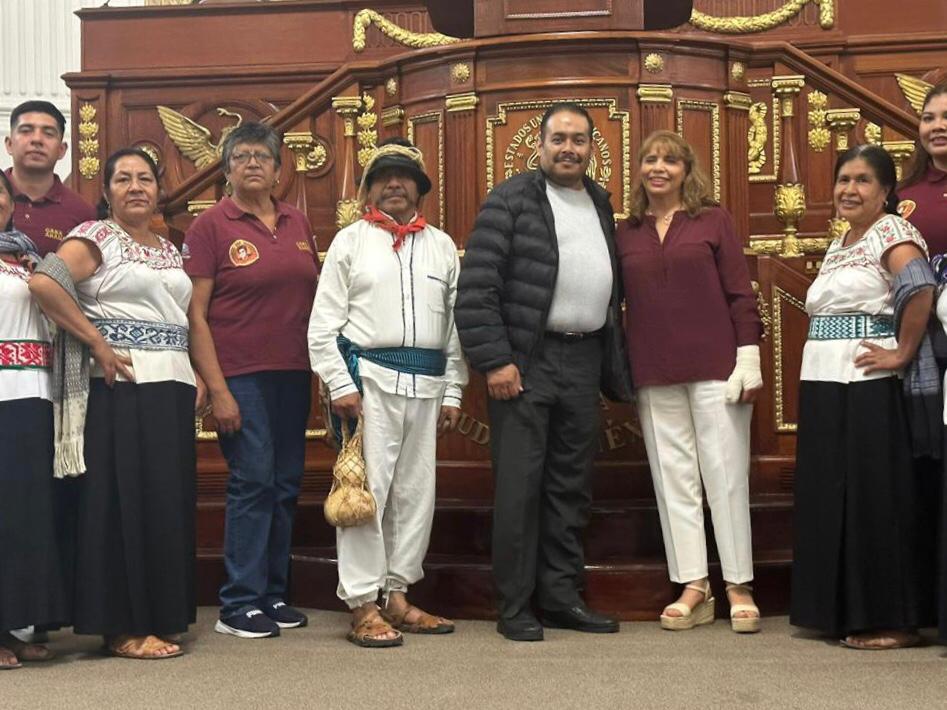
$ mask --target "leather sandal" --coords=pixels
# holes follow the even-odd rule
[[[0,648],[4,648],[10,651],[17,657],[18,661],[33,662],[43,662],[52,660],[56,657],[55,653],[45,646],[40,644],[27,643],[18,639],[11,634],[8,633],[4,635],[0,635]]]
[[[731,604],[730,609],[730,617],[732,630],[737,633],[756,633],[760,631],[760,611],[756,604]],[[732,590],[746,591],[748,593],[752,594],[752,586],[745,584],[728,584],[724,587],[728,593]],[[754,614],[750,616],[735,616],[742,612],[748,612]]]
[[[382,618],[389,622],[393,628],[406,633],[435,635],[452,633],[455,629],[454,623],[442,617],[432,615],[412,605],[408,604],[401,612],[392,612],[387,607],[380,612]],[[418,612],[418,618],[413,622],[408,622],[404,619],[413,611]]]
[[[841,645],[851,649],[876,651],[901,649],[918,645],[921,640],[917,633],[901,631],[882,631],[872,634],[858,634],[850,635],[840,640]],[[881,640],[891,639],[891,643],[881,643]]]
[[[115,657],[136,660],[161,660],[183,656],[184,652],[179,646],[178,651],[167,653],[158,653],[157,650],[173,645],[155,636],[150,636],[163,645],[148,644],[148,637],[133,637],[121,635],[106,639],[106,652]]]
[[[13,663],[0,663],[0,670],[9,670],[21,668],[22,664],[16,656],[14,652],[4,646],[0,646],[0,659],[16,661]]]
[[[347,640],[360,647],[367,648],[379,648],[400,646],[404,643],[401,631],[392,627],[377,611],[367,614],[357,625],[353,619],[351,631],[347,634]],[[393,631],[397,634],[394,638],[374,638]]]
[[[685,589],[690,589],[703,593],[704,599],[692,608],[682,602],[678,602],[668,605],[660,616],[661,628],[668,630],[689,630],[697,626],[714,623],[715,615],[715,599],[711,594],[711,587],[708,579],[703,586],[692,584],[685,585]],[[680,612],[680,616],[671,616],[666,614],[667,610],[674,610]]]

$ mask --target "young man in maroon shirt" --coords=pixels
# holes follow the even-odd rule
[[[17,228],[31,238],[42,255],[55,251],[64,237],[78,224],[96,218],[95,210],[73,191],[64,186],[54,171],[57,162],[63,158],[67,149],[65,138],[65,117],[51,102],[34,100],[25,102],[16,107],[11,114],[11,133],[5,140],[6,149],[13,161],[13,167],[6,171],[14,188],[14,223]]]

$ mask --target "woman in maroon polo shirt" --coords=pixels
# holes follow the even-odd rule
[[[939,284],[947,284],[947,81],[931,87],[923,101],[915,153],[898,189],[899,200],[898,213],[918,229],[925,240]],[[939,636],[947,642],[947,565],[938,565],[938,556],[947,555],[947,545],[939,554],[937,550],[937,528],[942,525],[942,539],[947,530],[947,501],[942,498],[947,493],[942,484],[943,462],[927,456],[914,459],[914,470],[919,490],[917,511],[919,588],[918,594],[922,625],[930,625],[939,617]],[[947,337],[940,323],[947,323],[947,297],[942,294],[936,303],[939,321],[932,319],[930,331],[941,373],[947,368]],[[937,591],[938,566],[942,569],[939,595]]]
[[[663,629],[683,630],[714,621],[714,604],[708,577],[701,480],[707,495],[735,632],[759,631],[759,613],[747,583],[753,579],[748,489],[751,404],[762,385],[758,343],[763,331],[740,241],[736,236],[730,216],[712,200],[709,181],[698,166],[692,147],[674,132],[658,131],[646,138],[639,153],[640,172],[629,219],[620,225],[616,233],[626,299],[626,329],[630,364],[637,391],[637,405],[653,480],[671,580],[685,586],[678,601],[666,607],[660,618]]]
[[[286,604],[291,530],[304,464],[306,422],[310,407],[310,372],[307,331],[318,275],[316,251],[308,219],[302,212],[271,197],[280,174],[280,136],[271,128],[261,123],[246,123],[229,134],[222,147],[222,168],[234,193],[198,217],[187,232],[184,245],[185,267],[193,282],[193,296],[189,313],[193,360],[206,385],[229,473],[224,552],[227,580],[220,591],[221,609],[216,631],[244,638],[278,636],[281,629],[305,626],[308,618]]]

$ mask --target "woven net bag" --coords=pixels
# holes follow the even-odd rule
[[[333,481],[331,489],[324,503],[324,515],[329,524],[336,527],[348,527],[361,525],[373,519],[376,513],[376,503],[368,487],[365,462],[362,453],[362,433],[363,419],[359,417],[355,433],[350,435],[348,426],[343,423],[342,430],[343,441],[341,449],[333,468]]]

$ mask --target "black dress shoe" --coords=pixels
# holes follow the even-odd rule
[[[558,610],[542,610],[541,615],[543,625],[555,628],[563,628],[592,633],[614,633],[619,631],[619,625],[618,621],[589,609],[585,606],[580,604],[566,609]]]
[[[511,618],[500,618],[497,623],[497,631],[506,638],[513,641],[543,641],[543,628],[535,616],[527,612],[523,612]]]

